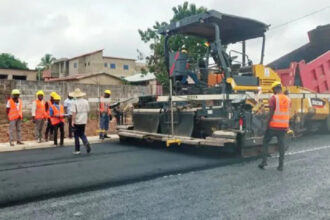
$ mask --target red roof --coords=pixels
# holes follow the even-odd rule
[[[47,69],[42,72],[42,76],[44,79],[47,78],[51,78],[51,69]]]

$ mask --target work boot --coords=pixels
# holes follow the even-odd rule
[[[265,169],[265,166],[267,166],[267,163],[263,162],[261,163],[257,166],[261,169]]]
[[[87,153],[90,153],[91,152],[91,148],[89,143],[86,144],[86,149]]]
[[[110,138],[107,134],[103,137],[106,138]]]
[[[277,169],[279,171],[283,171],[283,166],[278,166]]]
[[[74,151],[73,154],[75,155],[79,155],[80,153],[80,151]]]
[[[17,141],[18,146],[19,145],[23,145],[24,143],[20,141]]]

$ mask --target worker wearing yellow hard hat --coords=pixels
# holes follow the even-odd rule
[[[61,103],[60,105],[61,96],[57,94],[53,95],[54,102],[51,106],[49,110],[50,120],[54,130],[54,145],[56,145],[57,147],[58,142],[57,138],[58,130],[60,130],[60,146],[63,146],[64,142],[64,122],[65,114],[64,107]]]
[[[51,123],[49,112],[50,109],[54,103],[54,96],[55,96],[58,94],[54,91],[50,93],[50,100],[45,103],[45,107],[47,116],[47,125],[45,133],[45,141],[48,141],[48,138],[52,139],[53,131],[54,129]]]
[[[12,97],[8,99],[6,107],[6,110],[9,122],[9,136],[10,146],[14,146],[14,140],[15,136],[17,137],[16,142],[17,140],[17,144],[23,144],[21,141],[21,123],[23,118],[22,109],[22,101],[19,97],[21,92],[17,89],[13,89],[11,93]]]
[[[100,131],[101,131],[99,135],[100,139],[108,138],[108,135],[107,135],[109,128],[109,123],[112,119],[112,116],[110,107],[110,103],[111,102],[102,100],[103,99],[110,99],[111,95],[111,90],[106,90],[104,91],[104,95],[105,96],[101,97],[99,109],[100,115]]]
[[[42,135],[43,127],[44,123],[47,118],[47,116],[44,98],[44,93],[42,90],[38,90],[36,94],[37,95],[37,99],[33,101],[32,106],[32,118],[35,125],[35,137],[39,144],[40,143],[43,141]]]
[[[282,93],[282,86],[280,81],[276,81],[271,85],[274,94],[269,100],[269,113],[268,126],[266,131],[264,135],[263,143],[263,147],[262,162],[257,166],[261,169],[264,169],[267,164],[268,147],[269,143],[274,136],[277,137],[278,142],[279,156],[279,165],[277,169],[281,172],[283,170],[286,141],[285,137],[288,130],[290,130],[289,124],[290,118],[290,101],[289,97]]]

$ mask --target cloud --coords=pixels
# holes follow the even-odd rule
[[[71,57],[99,49],[104,49],[104,55],[137,58],[136,48],[138,48],[146,54],[150,52],[148,46],[140,40],[137,30],[149,28],[157,21],[169,21],[173,14],[172,7],[180,4],[184,1],[174,0],[164,1],[142,0],[129,1],[101,0],[97,1],[85,0],[60,0],[56,1],[50,0],[36,0],[32,1],[18,0],[1,0],[0,15],[0,52],[8,52],[29,63],[29,67],[33,68],[40,62],[40,58],[46,53],[50,53],[57,57]],[[199,6],[203,6],[226,13],[258,19],[273,26],[283,23],[326,6],[327,2],[320,0],[309,1],[305,0],[276,1],[270,0],[195,0],[190,2]],[[307,31],[314,28],[318,25],[329,22],[329,10],[328,10],[270,32],[267,35],[266,63],[271,61],[308,42]],[[260,46],[256,43],[250,43],[249,48],[251,52],[251,57],[256,57],[255,63],[260,57]]]

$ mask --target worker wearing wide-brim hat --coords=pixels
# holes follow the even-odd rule
[[[99,107],[100,119],[100,131],[101,129],[100,135],[100,139],[108,138],[109,123],[112,119],[112,115],[109,101],[105,101],[102,99],[110,99],[111,95],[111,90],[106,90],[105,89],[103,97],[102,95],[101,98]]]
[[[268,123],[268,127],[265,133],[263,141],[263,148],[262,161],[259,165],[259,169],[263,169],[267,164],[268,147],[269,143],[274,136],[277,137],[279,152],[279,165],[277,169],[282,172],[284,164],[285,144],[285,138],[286,134],[289,129],[290,111],[290,98],[284,94],[283,95],[281,82],[275,81],[272,85],[272,89],[274,94],[269,100],[269,110],[270,108]]]
[[[72,119],[72,126],[74,131],[75,145],[75,149],[74,154],[79,155],[80,153],[80,140],[78,139],[81,139],[83,143],[86,148],[87,153],[91,153],[91,147],[85,134],[85,130],[88,120],[88,113],[90,109],[88,101],[84,98],[87,94],[83,92],[78,88],[77,88],[72,92],[68,95],[76,99],[73,103],[72,101],[71,109]]]
[[[44,92],[41,90],[40,90],[36,92],[37,99],[33,101],[32,105],[32,109],[31,114],[32,112],[32,118],[35,125],[35,136],[36,140],[40,143],[42,142],[42,135],[43,127],[44,123],[47,118],[47,116],[44,98]]]
[[[21,138],[22,140],[21,131],[21,125],[23,117],[22,108],[22,101],[19,97],[21,92],[17,89],[13,89],[11,93],[11,98],[8,99],[6,107],[7,111],[7,114],[9,122],[9,138],[10,146],[14,146],[14,138],[15,140],[14,134],[16,134],[16,138],[17,144],[23,144]]]

